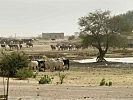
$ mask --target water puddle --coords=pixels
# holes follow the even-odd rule
[[[133,57],[125,57],[123,58],[106,58],[105,57],[106,61],[112,62],[116,62],[129,63],[133,63]],[[96,56],[95,58],[89,59],[76,60],[72,60],[75,62],[84,63],[91,63],[96,62]]]

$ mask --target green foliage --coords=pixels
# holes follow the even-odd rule
[[[108,86],[112,86],[112,82],[110,81],[108,85]]]
[[[16,76],[18,79],[23,80],[29,78],[33,76],[33,72],[34,71],[30,70],[23,68],[24,69],[19,69],[16,74]]]
[[[52,78],[49,76],[48,75],[44,75],[44,77],[41,77],[40,81],[39,79],[39,84],[47,84],[51,83],[53,78]]]
[[[124,48],[127,47],[128,42],[126,38],[120,35],[114,34],[112,34],[108,37],[110,38],[109,42],[109,46],[112,47]]]
[[[59,76],[60,84],[62,84],[63,83],[66,76],[66,74],[64,75],[63,73],[62,76],[60,72],[59,71]]]
[[[132,31],[131,26],[127,21],[127,20],[123,18],[118,15],[116,16],[115,16],[111,18],[110,17],[109,25],[110,29],[114,32],[121,33],[119,34],[124,34]]]
[[[126,37],[122,37],[121,34],[127,32],[131,32],[130,25],[128,22],[119,16],[110,17],[112,16],[110,16],[110,12],[108,11],[103,12],[98,10],[98,11],[96,10],[95,12],[91,13],[86,16],[80,18],[79,20],[80,30],[81,30],[79,38],[80,37],[82,39],[82,43],[84,47],[88,47],[90,45],[95,47],[98,48],[99,46],[104,47],[109,46],[107,47],[112,46],[118,47],[118,46],[122,47],[124,45],[125,47],[125,41],[128,41],[124,38]]]
[[[100,86],[105,86],[103,85],[108,86],[112,86],[112,82],[110,81],[108,82],[103,78],[100,83]]]
[[[80,18],[79,21],[80,28],[81,32],[80,33],[80,37],[82,40],[83,45],[86,47],[89,47],[87,46],[91,45],[97,48],[101,48],[101,46],[106,46],[103,44],[106,44],[107,46],[108,40],[109,30],[108,25],[110,16],[110,12],[108,11],[102,12],[104,11],[98,10],[97,9],[94,13],[90,13],[86,16]]]
[[[72,40],[76,38],[75,37],[74,35],[70,36],[69,36],[68,40]]]
[[[128,12],[124,14],[123,14],[118,15],[129,23],[131,27],[130,27],[132,31],[133,29],[133,10],[129,11]]]
[[[18,52],[4,53],[2,51],[2,56],[0,60],[0,64],[1,74],[6,76],[9,75],[10,77],[14,77],[19,69],[27,68],[28,66],[28,57],[22,52]]]
[[[33,74],[33,78],[36,78],[38,74],[38,72],[36,72]]]
[[[108,86],[108,83],[106,81],[105,86]]]
[[[100,83],[100,86],[104,86],[106,83],[105,79],[103,78]]]

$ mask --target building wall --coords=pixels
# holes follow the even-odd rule
[[[64,33],[42,33],[42,38],[45,39],[64,39]]]

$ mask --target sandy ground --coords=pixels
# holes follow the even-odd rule
[[[56,84],[59,83],[59,79],[58,74],[60,72],[40,72],[35,80],[33,77],[27,80],[19,80],[12,78],[10,80],[9,96],[9,100],[133,100],[133,71],[131,70],[126,70],[122,69],[116,70],[118,69],[114,69],[108,68],[110,69],[101,68],[97,70],[93,68],[90,71],[85,69],[77,69],[79,70],[72,69],[69,71],[61,72],[61,74],[66,74],[66,77],[63,84]],[[52,77],[54,77],[51,84],[38,84],[38,80],[44,75],[48,75]],[[111,86],[99,86],[100,81],[103,79],[104,77],[107,81],[109,80],[113,82],[113,85]],[[3,94],[3,79],[1,76],[0,81],[0,94]]]
[[[17,83],[12,83],[10,84],[9,95],[9,100],[133,100],[133,87],[124,87],[126,86],[121,87],[117,87],[115,86],[111,87],[107,87],[103,86],[104,87],[96,86],[78,86],[54,85],[42,85],[25,82],[19,82]],[[2,88],[3,87],[1,83],[0,85],[0,93],[3,93]]]

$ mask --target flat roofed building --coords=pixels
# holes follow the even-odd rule
[[[42,33],[42,38],[45,39],[64,39],[64,33]]]

